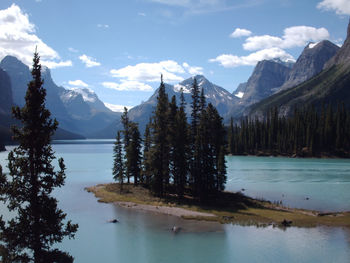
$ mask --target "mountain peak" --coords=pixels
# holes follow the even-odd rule
[[[333,57],[325,64],[324,69],[330,68],[331,66],[336,65],[349,65],[350,63],[350,20],[349,23],[347,30],[347,37],[344,42],[344,43],[341,48],[337,51],[336,55]]]

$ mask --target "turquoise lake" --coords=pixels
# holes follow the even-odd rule
[[[57,156],[64,158],[67,169],[66,186],[53,192],[59,200],[59,206],[68,214],[68,218],[80,225],[75,240],[65,240],[59,247],[70,252],[78,263],[99,262],[268,262],[350,262],[350,229],[322,227],[312,228],[288,228],[284,230],[270,227],[264,228],[224,225],[183,220],[175,217],[131,210],[97,202],[94,196],[84,190],[85,187],[112,181],[111,170],[113,141],[106,140],[66,141],[53,145]],[[334,159],[301,159],[258,157],[241,157],[227,156],[228,175],[227,190],[241,191],[250,196],[275,201],[281,201],[287,206],[329,211],[350,211],[350,160]],[[184,230],[175,236],[169,229],[174,225],[182,226]],[[5,167],[8,152],[1,152],[0,157],[0,164]],[[107,221],[116,217],[121,222],[117,224],[106,223]],[[0,209],[5,217],[9,215],[2,204]]]

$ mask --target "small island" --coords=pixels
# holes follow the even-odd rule
[[[177,106],[175,95],[169,101],[165,90],[165,86],[161,77],[161,83],[158,91],[157,104],[154,112],[145,130],[143,140],[138,129],[138,124],[129,120],[127,108],[120,118],[124,129],[117,132],[116,141],[114,147],[114,160],[112,174],[116,183],[102,184],[86,188],[88,192],[93,192],[100,202],[113,203],[122,207],[177,216],[183,219],[245,225],[284,227],[294,226],[299,227],[314,227],[320,225],[327,226],[350,227],[350,212],[340,212],[324,213],[317,211],[284,207],[281,203],[274,203],[249,197],[240,192],[233,193],[225,190],[227,178],[225,154],[237,154],[232,150],[245,148],[240,146],[241,138],[237,126],[233,128],[233,120],[227,134],[222,119],[213,105],[207,104],[203,90],[199,89],[195,78],[191,90],[193,100],[190,106],[192,110],[190,122],[188,122],[185,111],[185,103],[182,90],[180,98],[180,105]],[[272,119],[265,122],[267,133],[271,137],[263,145],[273,144],[274,130],[267,124],[282,121],[275,110]],[[255,138],[256,141],[264,142],[263,138]],[[276,124],[275,127],[283,127]]]
[[[181,201],[174,195],[170,194],[165,197],[161,198],[153,196],[148,189],[141,186],[135,186],[132,184],[124,184],[122,192],[120,192],[120,184],[116,183],[110,183],[108,184],[101,184],[86,188],[87,191],[95,194],[99,202],[111,203],[131,209],[143,210],[182,217],[183,219],[205,221],[212,221],[224,224],[253,225],[261,227],[272,225],[278,227],[286,227],[290,226],[301,227],[332,226],[333,227],[350,227],[350,212],[341,212],[323,213],[318,211],[301,209],[288,208],[281,205],[255,199],[246,196],[240,192],[234,193],[225,191],[220,193],[216,199],[205,205],[200,203],[191,196],[184,196]]]

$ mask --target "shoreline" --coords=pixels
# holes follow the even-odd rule
[[[174,216],[189,220],[217,222],[223,224],[235,224],[245,226],[252,225],[260,227],[268,226],[281,227],[314,227],[319,226],[342,227],[350,228],[350,211],[338,212],[323,212],[312,210],[289,208],[266,201],[262,201],[251,198],[239,193],[223,192],[224,198],[228,198],[228,202],[226,206],[218,205],[205,206],[191,202],[189,203],[180,203],[173,200],[156,198],[150,195],[148,190],[140,186],[124,185],[127,189],[125,193],[120,194],[118,189],[119,185],[114,182],[109,184],[101,184],[94,186],[85,188],[86,191],[93,193],[98,200],[98,202],[109,203],[125,208],[145,211],[149,212]]]

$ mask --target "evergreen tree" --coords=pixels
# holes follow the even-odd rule
[[[113,173],[114,177],[113,178],[120,183],[120,192],[122,192],[123,185],[125,174],[125,168],[123,152],[121,140],[120,131],[118,131],[117,134],[116,141],[114,147],[114,158]]]
[[[199,172],[200,166],[200,139],[198,133],[198,127],[200,119],[201,109],[200,93],[196,78],[193,78],[193,84],[191,90],[191,94],[192,100],[191,107],[192,111],[191,114],[190,137],[189,146],[190,144],[190,184],[194,194],[198,193],[199,189],[199,183],[198,183],[200,171]]]
[[[151,154],[150,149],[151,151],[151,138],[150,127],[152,123],[150,118],[150,122],[147,124],[145,129],[143,149],[142,162],[141,182],[147,187],[149,187],[151,182],[152,167],[151,160],[152,160],[150,154]]]
[[[20,144],[8,154],[8,161],[9,175],[0,174],[0,198],[7,203],[8,209],[16,215],[6,223],[0,218],[2,261],[15,262],[32,262],[36,263],[57,262],[73,262],[73,258],[68,254],[52,247],[56,243],[61,242],[64,237],[73,238],[78,226],[70,221],[65,223],[66,214],[57,207],[57,200],[51,196],[53,189],[64,185],[65,175],[65,166],[62,158],[58,160],[59,170],[55,172],[52,162],[55,158],[50,142],[51,138],[58,126],[58,121],[50,119],[50,113],[45,107],[46,91],[43,87],[43,82],[41,76],[41,68],[39,55],[35,51],[32,72],[33,80],[29,83],[25,98],[25,104],[23,108],[15,107],[12,115],[22,123],[21,128],[13,127],[14,139]]]
[[[178,109],[175,95],[171,98],[171,102],[169,103],[168,116],[168,131],[169,151],[169,163],[170,173],[174,180],[174,171],[176,164],[175,165],[176,151],[176,141],[177,133],[176,135],[177,130],[176,123],[176,117]],[[169,188],[170,182],[170,178],[165,178],[165,184],[166,188]]]
[[[130,140],[129,130],[130,128],[130,123],[128,115],[128,111],[126,107],[124,107],[124,111],[121,117],[121,122],[123,125],[124,144],[124,150],[126,153]],[[129,184],[130,182],[130,172],[127,167],[126,170],[127,183]]]
[[[191,94],[192,100],[191,106],[192,110],[191,115],[191,128],[192,140],[194,144],[194,139],[197,133],[197,127],[199,122],[201,109],[200,97],[199,92],[200,92],[199,89],[196,78],[194,78],[193,83],[191,90]]]
[[[175,120],[174,131],[174,135],[172,143],[173,147],[172,156],[172,171],[175,190],[179,198],[182,198],[184,194],[187,181],[187,176],[189,169],[189,165],[188,158],[189,160],[188,133],[188,128],[187,119],[185,111],[185,103],[182,89],[180,99],[181,97],[180,107],[176,113]]]
[[[161,76],[161,82],[158,93],[156,110],[155,111],[153,122],[153,144],[151,149],[152,155],[152,172],[153,176],[152,181],[152,189],[155,194],[161,197],[164,195],[164,182],[169,176],[169,154],[168,131],[168,107],[169,103],[167,94],[165,92],[165,86],[163,82],[163,78]]]
[[[225,185],[227,180],[227,177],[226,172],[227,174],[225,159],[225,150],[224,146],[221,146],[219,155],[218,159],[218,163],[217,180],[216,184],[217,188],[217,191],[222,191],[225,189]]]
[[[129,133],[130,139],[129,144],[126,150],[126,166],[130,176],[134,178],[134,185],[137,185],[140,176],[141,166],[141,139],[137,124],[133,122],[129,122]]]

